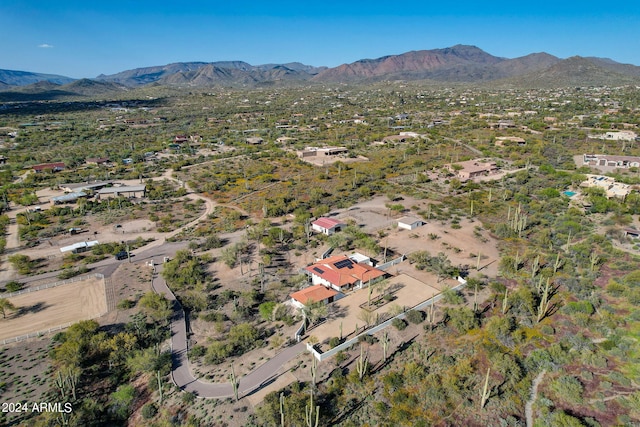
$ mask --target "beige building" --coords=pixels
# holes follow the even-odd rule
[[[462,182],[482,176],[486,176],[498,173],[499,170],[495,162],[478,160],[471,160],[445,165],[445,168],[451,172]]]
[[[616,168],[621,168],[640,167],[640,157],[628,156],[622,156],[598,154],[583,154],[583,166]]]
[[[591,188],[598,187],[604,189],[607,198],[619,198],[624,200],[628,194],[632,191],[632,188],[627,184],[616,182],[614,178],[598,175],[587,175],[587,180],[580,184],[581,187]]]
[[[298,157],[302,158],[313,157],[324,157],[333,156],[344,155],[348,154],[348,149],[345,147],[324,147],[320,148],[314,147],[308,147],[304,150],[297,151]]]

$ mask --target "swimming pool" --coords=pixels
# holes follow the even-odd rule
[[[571,191],[566,191],[562,194],[564,194],[569,197],[573,197],[576,193]]]

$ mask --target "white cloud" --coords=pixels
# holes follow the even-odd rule
[[[55,46],[45,43],[43,44],[38,45],[39,48],[52,48]]]

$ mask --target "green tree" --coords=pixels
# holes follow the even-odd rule
[[[8,257],[8,260],[18,272],[19,274],[23,275],[30,274],[33,267],[33,262],[29,256],[21,254],[15,254]]]
[[[269,301],[262,303],[258,308],[260,314],[263,319],[269,321],[273,320],[273,313],[275,306],[276,308],[277,303],[273,301]]]
[[[3,318],[6,318],[6,315],[8,311],[12,311],[16,310],[16,307],[12,302],[5,298],[0,298],[0,311],[2,314]]]
[[[149,291],[139,299],[139,305],[148,317],[157,322],[168,322],[169,319],[172,313],[171,305],[164,295],[158,294],[152,291]]]
[[[135,397],[136,391],[133,385],[125,384],[127,385],[122,385],[117,388],[116,392],[112,393],[110,397],[110,409],[118,418],[123,420],[127,419],[130,413],[131,405]]]

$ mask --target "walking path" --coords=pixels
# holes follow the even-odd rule
[[[531,395],[525,406],[526,422],[526,427],[533,427],[533,405],[537,397],[538,388],[543,379],[545,374],[546,374],[546,370],[539,373],[532,383]]]

